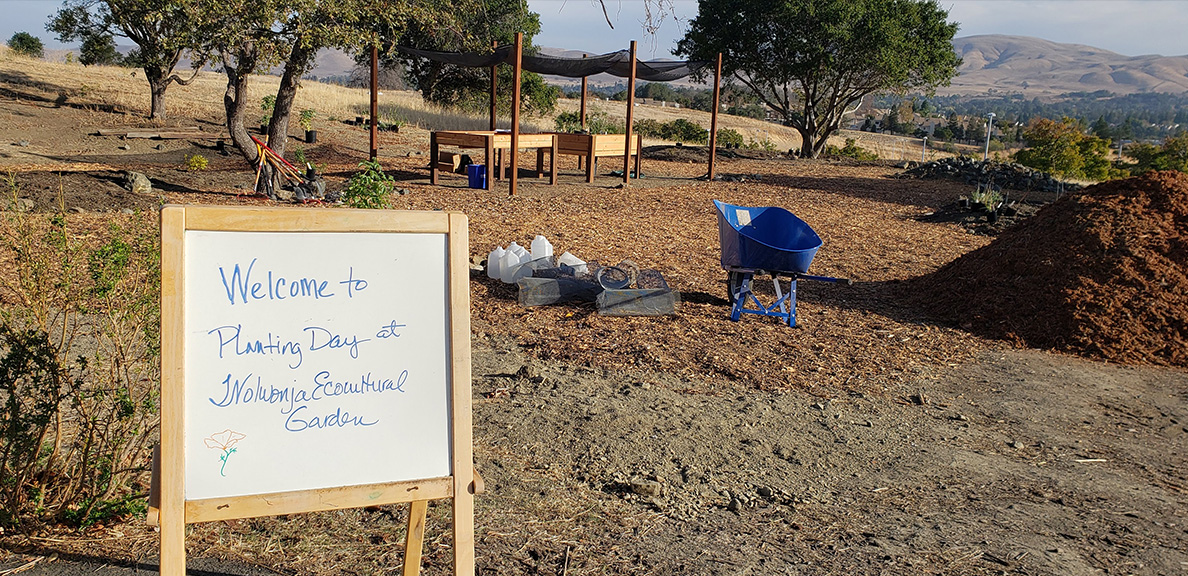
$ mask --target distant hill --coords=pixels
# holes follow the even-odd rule
[[[1084,45],[1058,43],[1032,37],[1000,35],[980,35],[954,39],[953,44],[957,55],[963,58],[963,63],[951,86],[937,90],[940,95],[969,95],[1021,93],[1030,98],[1072,92],[1092,92],[1103,90],[1122,95],[1155,92],[1179,94],[1188,93],[1188,56],[1171,56],[1149,55],[1131,57]]]

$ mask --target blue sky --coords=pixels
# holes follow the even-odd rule
[[[1032,36],[1063,43],[1084,44],[1131,56],[1158,54],[1169,56],[1188,55],[1188,0],[941,0],[941,5],[950,11],[950,20],[960,22],[959,37],[980,34],[1004,34]],[[637,40],[641,59],[671,58],[670,51],[684,32],[684,22],[696,16],[697,0],[604,0],[614,28],[608,27],[598,0],[525,0],[531,10],[540,13],[543,31],[536,39],[539,45],[598,53],[627,48],[631,40]],[[61,0],[0,0],[0,10],[5,16],[0,22],[0,41],[5,41],[18,31],[26,31],[39,37],[51,48],[61,47],[44,28],[45,22],[61,5]],[[665,17],[655,35],[649,35],[642,25],[646,5],[656,6],[658,2],[663,4]]]

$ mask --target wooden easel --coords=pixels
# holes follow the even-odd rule
[[[410,503],[404,575],[419,575],[428,500],[451,499],[455,575],[472,576],[475,569],[473,495],[483,491],[483,483],[473,467],[470,375],[469,277],[467,216],[459,213],[331,209],[257,208],[210,206],[166,206],[162,211],[162,362],[161,443],[154,455],[148,522],[160,526],[160,573],[166,576],[185,576],[185,524],[192,523],[403,503]],[[449,309],[443,333],[447,334],[448,392],[449,476],[242,495],[188,499],[186,489],[186,322],[186,265],[187,235],[189,231],[306,233],[388,233],[445,235],[446,271],[445,287]],[[189,447],[203,444],[190,437]]]

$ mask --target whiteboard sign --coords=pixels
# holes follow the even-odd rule
[[[444,212],[207,206],[167,206],[162,209],[161,336],[162,377],[160,458],[155,458],[149,518],[160,521],[161,574],[179,576],[185,574],[185,524],[190,523],[410,502],[407,560],[419,566],[420,532],[428,500],[450,498],[453,507],[454,575],[474,574],[473,494],[481,485],[474,475],[471,425],[468,224],[464,214]]]
[[[431,478],[451,475],[446,238],[443,234],[371,233],[243,232],[189,230],[185,234],[185,376],[186,500]]]

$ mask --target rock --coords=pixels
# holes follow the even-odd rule
[[[81,207],[71,207],[69,210],[70,212],[78,214],[86,213],[88,211],[87,210]]]
[[[30,145],[29,141],[25,140],[21,140],[17,142],[14,144],[20,147],[27,147]]]
[[[133,215],[135,212],[133,209],[129,208],[124,208],[119,211],[123,214],[129,215]]]
[[[628,482],[629,487],[633,493],[648,497],[657,497],[661,495],[662,491],[662,486],[660,482],[641,478],[633,478]]]
[[[132,171],[126,171],[124,177],[124,188],[136,194],[152,194],[152,184],[150,179],[145,175],[141,173]]]
[[[738,513],[741,509],[742,505],[739,499],[735,497],[731,497],[730,501],[727,506],[727,510],[733,512]]]
[[[10,198],[0,198],[0,211],[6,211],[29,212],[34,210],[36,206],[34,201],[26,198],[18,198],[14,199]]]
[[[767,498],[771,498],[775,492],[770,487],[762,486],[757,489],[757,493],[760,497]]]

